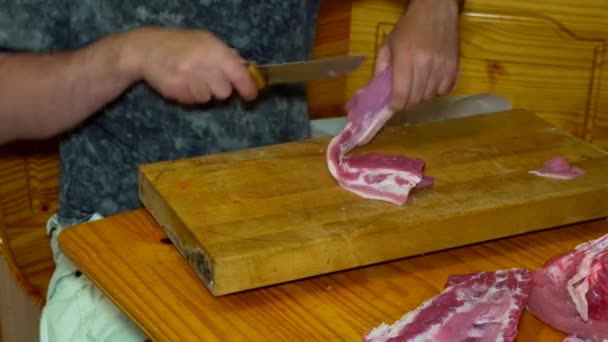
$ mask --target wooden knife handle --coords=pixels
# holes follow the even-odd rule
[[[264,76],[257,67],[256,63],[254,62],[248,62],[247,64],[247,68],[249,72],[250,75],[254,81],[258,89],[262,89],[262,88],[266,87],[266,80]]]

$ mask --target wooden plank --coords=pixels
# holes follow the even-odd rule
[[[526,111],[517,110],[507,112],[407,127],[387,128],[369,145],[356,151],[376,151],[420,157],[427,161],[427,174],[436,177],[436,187],[416,190],[406,205],[402,207],[379,201],[367,200],[340,188],[327,170],[325,156],[326,138],[194,158],[143,165],[140,170],[140,198],[183,253],[214,295],[221,295],[286,281],[536,230],[600,217],[608,215],[608,153],[551,126],[545,121]],[[561,155],[587,171],[584,177],[565,182],[541,178],[526,173],[555,155]]]
[[[383,322],[391,323],[443,289],[449,275],[524,266],[532,271],[554,255],[564,252],[583,242],[608,233],[608,223],[604,220],[568,227],[554,229],[391,262],[287,283],[215,298],[207,290],[174,246],[166,243],[168,239],[146,210],[139,210],[68,229],[59,236],[60,247],[71,260],[154,341],[358,341],[365,332]],[[541,322],[525,310],[519,325],[518,341],[560,342],[566,336]]]

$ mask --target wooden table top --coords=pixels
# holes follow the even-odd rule
[[[442,290],[449,275],[518,267],[534,269],[556,254],[566,251],[581,243],[608,233],[608,221],[602,220],[547,230],[449,250],[301,280],[214,298],[146,210],[138,210],[64,230],[59,239],[60,247],[66,255],[151,338],[157,341],[195,341],[286,340],[358,341],[365,332],[383,322],[390,324]],[[544,324],[526,311],[520,320],[518,341],[561,341],[565,335]]]

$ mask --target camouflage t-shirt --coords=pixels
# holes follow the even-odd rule
[[[254,103],[246,103],[236,96],[226,101],[188,109],[165,100],[145,83],[137,84],[76,129],[62,136],[60,150],[61,166],[59,208],[59,217],[70,220],[85,218],[95,212],[106,216],[141,207],[137,192],[137,165],[143,163],[201,155],[303,139],[310,136],[304,86],[278,86],[266,91]],[[78,48],[109,34],[147,25],[207,29],[239,51],[243,58],[261,63],[293,61],[310,58],[320,0],[193,0],[189,1],[151,0],[80,0],[76,1],[0,0],[0,47],[17,50],[46,52]]]

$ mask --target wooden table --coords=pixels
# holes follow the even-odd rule
[[[260,340],[289,341],[305,340],[310,341],[358,341],[366,331],[382,322],[391,323],[443,289],[448,275],[516,267],[537,268],[552,256],[570,249],[578,244],[608,233],[608,221],[601,220],[528,234],[317,277],[215,298],[210,294],[160,228],[144,209],[131,212],[64,230],[59,239],[60,247],[100,289],[134,320],[150,338],[159,341],[256,341]],[[518,341],[560,341],[565,335],[542,323],[526,311],[520,321]]]

